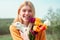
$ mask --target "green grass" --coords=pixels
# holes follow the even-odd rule
[[[46,39],[47,37],[47,40],[53,40],[53,37],[51,35],[47,35]]]
[[[54,35],[48,34],[47,33],[47,38],[46,36],[47,40],[50,40],[60,40],[60,39],[58,39],[58,38],[57,34],[52,34]]]
[[[0,35],[0,40],[12,40],[11,36],[9,35]]]
[[[9,34],[7,35],[0,35],[0,40],[12,40],[11,36]],[[55,35],[48,34],[46,35],[47,37],[46,36],[47,40],[58,40],[57,36]]]

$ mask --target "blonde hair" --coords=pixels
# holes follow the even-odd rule
[[[35,9],[33,4],[29,1],[24,1],[20,6],[18,10],[18,13],[16,18],[15,18],[13,22],[17,22],[20,21],[22,23],[23,22],[21,18],[19,20],[19,17],[20,11],[22,7],[27,5],[31,8],[33,15],[34,18],[35,14]]]

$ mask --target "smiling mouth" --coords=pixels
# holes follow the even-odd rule
[[[26,19],[29,19],[31,17],[29,16],[22,16]]]

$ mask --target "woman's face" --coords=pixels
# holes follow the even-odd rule
[[[21,20],[28,22],[30,17],[34,16],[33,15],[31,8],[27,5],[25,6],[24,6],[21,8],[19,16],[23,19]]]

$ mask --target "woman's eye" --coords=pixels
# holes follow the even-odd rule
[[[26,10],[23,10],[23,12],[26,12]]]
[[[29,12],[32,12],[30,9]]]

